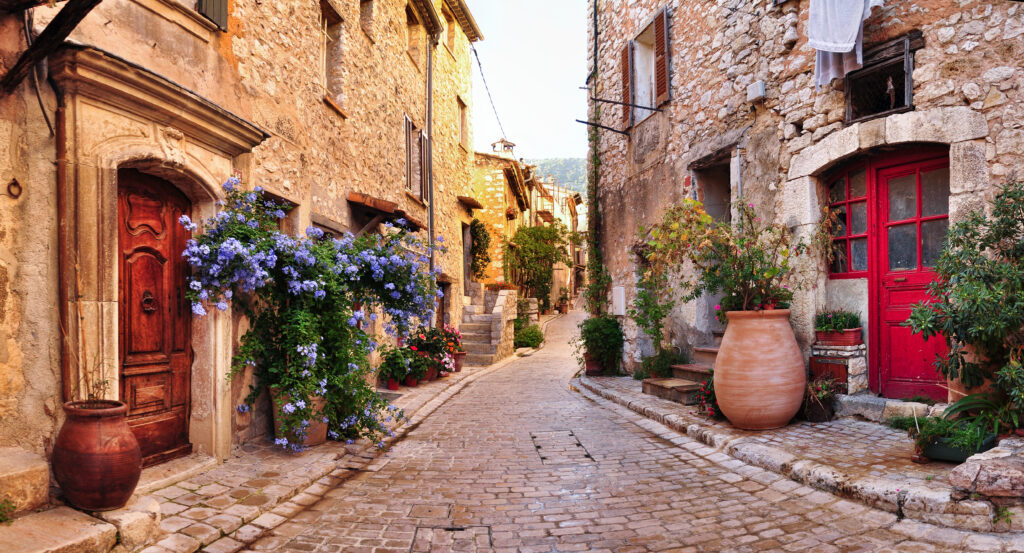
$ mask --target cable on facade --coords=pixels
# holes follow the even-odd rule
[[[482,64],[478,52],[471,42],[471,48],[477,61],[482,81],[488,96],[500,130],[502,135],[502,139],[506,139],[506,135],[496,108],[494,100],[484,75]]]

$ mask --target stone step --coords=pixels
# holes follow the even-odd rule
[[[460,330],[463,334],[464,338],[467,333],[491,333],[491,325],[488,323],[464,322],[460,326]]]
[[[13,504],[15,513],[34,510],[48,503],[49,498],[50,470],[48,464],[43,456],[18,448],[0,448],[0,501],[7,500]]]
[[[674,377],[691,381],[701,383],[713,374],[711,366],[700,364],[680,364],[678,365],[672,365],[672,372]]]
[[[0,524],[0,544],[4,553],[106,553],[115,546],[117,539],[117,529],[114,525],[104,522],[68,507],[60,507],[32,514],[17,518],[11,524]]]
[[[716,360],[719,349],[717,346],[702,346],[698,347],[693,347],[692,363],[709,366],[713,368]]]
[[[463,341],[463,348],[470,354],[490,354],[492,355],[496,353],[497,349],[496,345],[489,343],[467,342]]]
[[[724,330],[716,330],[712,332],[713,338],[714,342],[713,342],[716,347],[720,346],[722,342],[722,339],[724,335]]]
[[[480,305],[471,304],[465,305],[463,310],[464,316],[469,315],[484,314],[484,306]]]
[[[642,393],[651,395],[686,405],[693,405],[697,403],[697,392],[701,386],[698,383],[688,380],[676,378],[649,378],[642,381]]]
[[[486,366],[492,364],[494,360],[494,354],[468,353],[465,360],[465,365],[478,366]]]
[[[476,332],[470,332],[462,331],[462,338],[463,342],[490,343],[491,339],[491,333],[489,327],[486,331]]]
[[[464,315],[463,319],[465,323],[485,323],[489,324],[493,319],[493,315],[489,313],[487,314]]]

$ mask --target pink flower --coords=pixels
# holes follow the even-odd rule
[[[714,306],[715,310],[720,310],[721,308],[721,306],[720,305],[716,305]]]

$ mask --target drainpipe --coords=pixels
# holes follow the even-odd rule
[[[58,299],[58,311],[61,333],[60,342],[61,389],[63,402],[74,400],[71,367],[71,357],[68,296],[67,286],[63,279],[71,265],[68,259],[68,247],[65,240],[69,236],[65,214],[65,208],[67,184],[66,110],[66,98],[63,90],[50,78],[50,84],[55,92],[57,107],[55,115],[56,181],[56,204],[58,227]]]
[[[433,53],[439,42],[439,33],[430,36],[430,45],[427,50],[426,85],[426,115],[427,151],[428,197],[428,241],[432,246],[435,241],[434,184],[433,165],[433,136],[432,132],[433,124]],[[429,267],[432,272],[435,266],[435,254],[431,250]]]

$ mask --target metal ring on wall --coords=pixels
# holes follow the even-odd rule
[[[7,186],[7,195],[13,198],[17,199],[21,194],[23,190],[22,186],[20,184],[16,179],[12,179]]]

